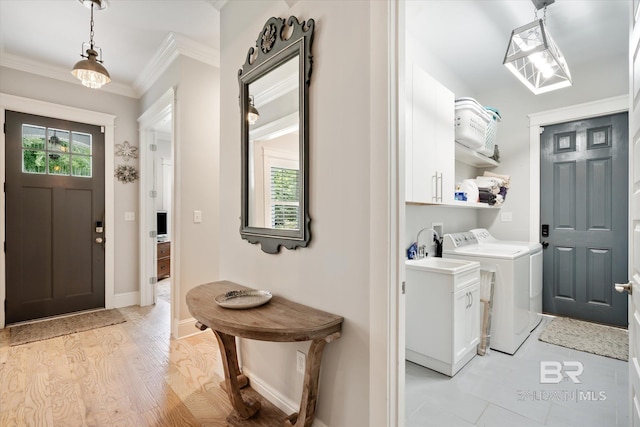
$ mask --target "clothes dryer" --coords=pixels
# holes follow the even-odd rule
[[[490,348],[509,354],[514,354],[530,334],[529,303],[529,250],[521,246],[512,246],[500,244],[480,244],[474,234],[470,232],[445,234],[443,245],[443,258],[449,258],[480,262],[481,269],[488,270],[495,270],[496,274],[493,297]]]
[[[486,228],[476,228],[469,231],[474,234],[479,243],[484,243],[499,244],[511,246],[522,246],[528,248],[530,260],[529,275],[529,296],[530,300],[529,304],[530,330],[533,331],[542,320],[542,295],[543,287],[542,272],[543,266],[542,247],[539,242],[517,241],[502,240],[495,238]]]

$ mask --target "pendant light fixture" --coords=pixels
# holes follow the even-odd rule
[[[260,116],[259,113],[254,104],[254,99],[253,95],[250,95],[249,100],[249,104],[247,116],[247,121],[248,119],[249,124],[255,124],[258,120]]]
[[[106,0],[77,0],[82,4],[90,8],[91,12],[90,29],[90,43],[83,42],[81,51],[85,51],[87,45],[86,54],[81,53],[81,57],[86,58],[76,63],[72,71],[74,76],[81,80],[82,84],[90,88],[99,88],[105,84],[109,83],[111,80],[109,73],[103,65],[102,54],[102,49],[94,45],[93,36],[94,38],[94,20],[93,16],[94,8],[101,10],[106,9],[108,5]]]
[[[546,12],[547,6],[555,2],[555,0],[532,0],[535,7],[535,21],[513,30],[511,36],[503,64],[528,88],[536,95],[572,85],[572,78],[566,60],[564,56],[546,29]],[[544,8],[544,14],[543,19],[538,19],[537,10]]]

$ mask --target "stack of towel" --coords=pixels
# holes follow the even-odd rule
[[[510,176],[493,173],[494,172],[485,171],[483,175],[474,178],[479,190],[479,202],[491,205],[499,205],[503,203],[506,197],[507,191],[510,185]]]

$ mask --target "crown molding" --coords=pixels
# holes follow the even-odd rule
[[[0,56],[0,66],[14,69],[25,72],[59,80],[74,84],[82,85],[71,73],[69,69],[55,66],[23,57],[16,55],[3,52]],[[101,87],[100,90],[124,96],[136,98],[138,97],[135,91],[128,85],[112,82],[107,85]]]
[[[206,1],[219,11],[227,4],[228,0],[204,0]]]
[[[180,35],[169,33],[152,58],[139,75],[132,85],[112,82],[99,88],[103,91],[138,99],[150,88],[178,56],[183,55],[218,68],[220,64],[220,57],[219,50],[211,48]],[[16,55],[2,52],[0,56],[0,66],[59,80],[75,84],[79,84],[78,80],[70,73],[70,69],[55,66]]]
[[[220,63],[220,55],[219,50],[201,44],[183,36],[173,33],[169,33],[160,46],[152,58],[134,82],[132,86],[138,97],[140,97],[150,88],[178,56],[183,55],[205,63],[215,67],[219,69]]]

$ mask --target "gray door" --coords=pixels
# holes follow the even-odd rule
[[[105,264],[103,244],[96,242],[96,238],[104,236],[95,229],[104,216],[104,137],[100,127],[8,111],[6,119],[6,322],[11,323],[95,308],[104,307],[105,288],[104,284]]]
[[[628,130],[627,113],[611,115],[545,127],[541,139],[541,239],[545,248],[543,258],[543,311],[590,321],[623,326],[627,325],[627,296],[614,291],[613,284],[626,282],[628,261]]]

